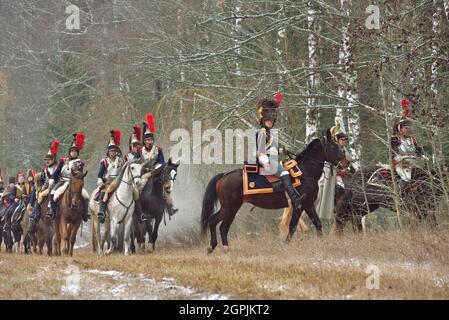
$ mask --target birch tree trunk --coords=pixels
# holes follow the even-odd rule
[[[318,71],[317,36],[319,29],[316,11],[311,1],[308,4],[308,28],[309,32],[308,37],[308,56],[309,62],[308,93],[310,96],[315,94],[320,82]],[[308,103],[308,107],[306,111],[306,135],[305,142],[308,143],[317,137],[317,133],[319,125],[319,111],[316,105],[316,98],[312,97],[309,97],[307,103]]]
[[[360,137],[360,122],[359,111],[355,104],[358,99],[357,88],[357,73],[354,68],[352,48],[351,45],[351,40],[349,35],[351,8],[351,0],[341,0],[341,6],[344,16],[347,21],[346,26],[343,30],[343,52],[345,68],[346,92],[346,98],[348,109],[347,108],[348,121],[347,121],[349,140],[349,149],[353,162],[354,167],[357,169],[360,165],[361,152]]]

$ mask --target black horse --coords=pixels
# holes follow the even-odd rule
[[[164,192],[171,192],[173,183],[176,177],[179,164],[172,163],[170,158],[167,163],[154,170],[151,176],[144,187],[139,199],[143,213],[146,219],[142,224],[137,217],[137,209],[134,213],[132,239],[132,248],[134,245],[134,239],[137,240],[137,243],[140,248],[144,247],[146,234],[148,233],[149,237],[149,242],[152,246],[152,250],[155,250],[155,245],[158,235],[158,230],[164,214],[167,208],[166,202],[164,198]]]
[[[204,194],[201,218],[202,233],[205,234],[209,226],[211,237],[210,247],[208,247],[208,252],[211,253],[217,245],[216,227],[221,221],[220,231],[223,246],[228,246],[227,236],[231,225],[239,209],[244,202],[250,203],[254,206],[267,209],[278,209],[288,207],[288,202],[284,192],[278,192],[266,194],[243,195],[242,169],[238,169],[227,173],[221,173],[213,177],[207,186]],[[293,212],[289,227],[289,231],[288,240],[294,234],[302,211],[305,210],[317,229],[317,233],[320,235],[322,231],[322,225],[314,206],[314,202],[317,196],[318,190],[318,182],[323,171],[325,161],[336,165],[338,161],[344,159],[344,154],[340,147],[335,143],[331,137],[330,130],[327,130],[327,137],[322,137],[314,140],[308,144],[304,150],[296,155],[295,159],[299,167],[303,173],[301,177],[301,185],[296,189],[301,196],[301,200],[302,206]],[[220,210],[214,214],[215,205],[218,200],[221,205]]]
[[[362,217],[380,208],[384,208],[396,212],[391,173],[389,169],[379,169],[379,167],[369,167],[362,173],[358,171],[349,176],[345,183],[345,189],[340,196],[336,198],[336,213],[335,229],[337,233],[341,234],[347,222],[351,221],[356,231],[362,231]],[[434,171],[428,172],[415,166],[412,171],[411,183],[407,187],[400,191],[400,209],[410,214],[411,218],[416,221],[425,221],[429,222],[431,226],[436,226],[436,221],[435,212],[444,191],[442,186],[445,182],[441,182],[437,172]],[[376,178],[367,183],[374,173]],[[399,178],[395,173],[397,182]]]

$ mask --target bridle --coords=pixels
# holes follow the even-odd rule
[[[72,210],[72,208],[79,209],[80,205],[74,207],[72,201],[74,195],[78,195],[81,199],[82,195],[82,189],[81,187],[81,191],[75,191],[77,192],[72,191],[72,181],[75,180],[79,180],[83,181],[83,178],[75,177],[72,174],[69,180],[69,191],[68,196],[66,199],[66,204],[69,209]],[[81,201],[80,202],[81,204]]]
[[[124,180],[123,179],[123,175],[121,178],[120,182],[122,182],[128,185],[131,185],[135,187],[136,186],[135,179],[137,179],[141,178],[141,176],[140,174],[135,176],[130,171],[130,165],[128,165],[126,170],[127,170],[128,175],[131,175],[132,179],[132,182],[128,182]]]

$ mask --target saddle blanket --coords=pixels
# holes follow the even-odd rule
[[[281,179],[274,175],[260,175],[257,170],[253,169],[250,165],[244,167],[244,170],[242,171],[243,181],[243,194],[246,195],[263,194],[267,194],[277,192],[283,192],[285,189]],[[295,188],[301,185],[300,178],[296,176],[293,181],[293,185]]]

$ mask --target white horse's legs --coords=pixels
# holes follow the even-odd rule
[[[129,255],[130,244],[131,240],[131,228],[133,220],[133,215],[129,213],[128,213],[125,219],[125,226],[124,239],[125,255]],[[129,211],[132,213],[134,211],[134,207],[132,204]]]
[[[118,224],[116,220],[115,219],[111,219],[110,224],[111,222],[111,231],[110,229],[111,235],[111,244],[109,248],[106,252],[106,253],[104,254],[109,255],[114,251],[118,238],[117,240],[117,234]]]

